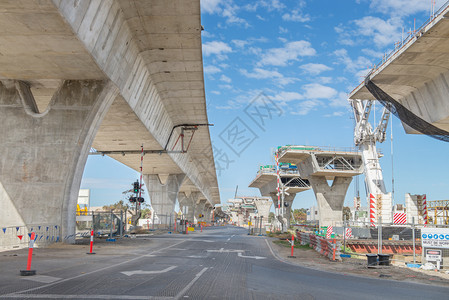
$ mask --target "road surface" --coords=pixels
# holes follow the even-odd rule
[[[186,235],[157,235],[144,239],[132,239],[124,246],[102,243],[94,244],[95,255],[86,255],[87,246],[71,246],[66,249],[35,249],[32,268],[37,271],[37,276],[19,277],[19,270],[26,266],[26,249],[14,252],[0,253],[0,299],[177,299],[352,299],[448,299],[449,288],[395,281],[343,275],[313,270],[285,263],[275,258],[266,237],[248,236],[245,228],[229,227],[207,227],[204,231]]]

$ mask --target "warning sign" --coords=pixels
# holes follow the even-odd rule
[[[426,249],[426,260],[429,261],[442,261],[442,250],[434,249]]]
[[[421,228],[422,247],[431,248],[442,248],[449,249],[449,228]]]

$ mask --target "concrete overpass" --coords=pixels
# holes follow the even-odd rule
[[[211,207],[220,202],[206,111],[201,46],[200,0],[184,1],[167,0],[153,1],[137,0],[99,1],[24,0],[24,1],[0,1],[0,118],[3,124],[0,128],[0,222],[3,227],[36,224],[53,224],[62,227],[62,236],[73,236],[75,229],[75,216],[76,202],[85,163],[92,146],[99,153],[105,154],[136,170],[140,169],[140,152],[142,144],[146,154],[143,161],[144,178],[156,213],[162,213],[173,208],[179,192],[199,192],[202,199]]]
[[[449,86],[449,7],[446,3],[430,21],[409,36],[388,56],[371,71],[366,80],[350,93],[349,99],[372,100],[379,100],[384,103],[393,105],[392,111],[402,120],[406,133],[423,133],[449,142],[449,103],[448,98]]]

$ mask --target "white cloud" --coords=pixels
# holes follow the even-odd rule
[[[428,12],[428,16],[430,13],[430,9],[431,5],[430,1],[416,0],[371,0],[370,8],[378,12],[394,16],[398,16],[402,17],[414,14],[421,12]],[[436,0],[435,11],[443,5],[447,0]]]
[[[201,9],[203,12],[211,14],[218,13],[221,11],[221,8],[219,7],[222,1],[223,0],[202,0],[200,1],[201,7]]]
[[[204,69],[204,73],[209,74],[213,74],[220,73],[221,71],[221,69],[215,66],[211,65],[207,66],[205,66]]]
[[[310,99],[330,99],[334,97],[337,95],[337,91],[333,88],[316,83],[312,83],[303,86],[304,91],[304,97]]]
[[[205,56],[209,56],[213,54],[217,56],[218,59],[224,59],[228,57],[224,54],[227,53],[232,52],[232,48],[226,43],[219,41],[213,41],[209,42],[203,43],[202,47],[203,55]]]
[[[360,56],[355,60],[351,59],[346,49],[339,49],[334,51],[334,55],[336,55],[338,62],[344,65],[346,70],[356,75],[356,76],[360,76],[360,72],[364,72],[366,73],[367,68],[371,66],[372,66],[372,62],[368,59],[362,56]]]
[[[243,48],[250,44],[251,43],[247,40],[232,40],[231,42],[237,47],[239,48]]]
[[[271,79],[276,83],[281,86],[287,85],[299,80],[299,79],[296,78],[286,77],[282,74],[277,71],[273,70],[268,70],[257,67],[253,69],[253,72],[248,72],[248,71],[244,69],[240,69],[240,73],[246,77],[250,78],[259,79]]]
[[[283,76],[282,74],[277,71],[272,71],[259,68],[254,68],[252,73],[248,72],[247,70],[243,69],[240,70],[241,74],[249,78],[261,79],[276,78],[282,78]]]
[[[386,21],[380,18],[369,16],[353,21],[357,27],[356,34],[368,37],[373,41],[376,46],[380,48],[384,47],[388,45],[393,45],[397,41],[401,40],[401,32],[403,23],[400,18],[392,18]]]
[[[291,61],[297,61],[301,57],[310,56],[314,56],[316,53],[315,49],[311,45],[311,43],[307,41],[301,40],[302,41],[297,41],[286,43],[283,48],[276,48],[268,49],[264,54],[263,52],[261,60],[258,65],[264,65],[285,66]]]
[[[327,84],[332,82],[333,78],[332,77],[328,77],[322,76],[324,77],[319,77],[318,80],[321,84]]]
[[[232,79],[224,75],[223,74],[220,78],[220,80],[227,83],[231,83],[232,80],[230,80]]]
[[[237,12],[241,9],[239,6],[234,4],[232,0],[225,0],[227,1],[219,0],[201,0],[201,8],[202,12],[210,14],[216,14],[226,19],[226,23],[231,24],[243,25],[245,27],[250,27],[247,21],[237,16]]]
[[[281,34],[288,33],[288,29],[281,26],[279,26],[279,33]]]
[[[285,13],[282,17],[283,20],[286,21],[300,22],[302,23],[310,21],[310,16],[306,14],[304,16],[300,10],[292,10],[291,13]]]
[[[298,100],[301,100],[305,97],[299,93],[295,92],[287,92],[283,91],[281,92],[275,96],[272,96],[271,99],[281,102],[286,102]]]
[[[309,63],[301,66],[299,67],[312,75],[318,75],[323,72],[328,71],[333,69],[323,64]]]
[[[296,111],[291,112],[291,114],[296,115],[306,115],[311,111],[316,110],[316,108],[324,104],[321,101],[317,100],[304,100],[306,101],[301,101],[298,105],[298,110]]]
[[[330,99],[330,106],[339,107],[339,106],[344,107],[348,107],[348,94],[343,92],[339,92],[337,96]]]
[[[380,51],[376,51],[372,49],[366,48],[364,49],[362,49],[362,51],[365,55],[370,56],[376,58],[381,58],[383,57],[385,53]]]
[[[259,7],[264,8],[269,12],[274,11],[280,11],[284,9],[285,5],[279,0],[259,0],[253,4],[249,4],[244,6],[244,8],[248,11],[256,11]]]

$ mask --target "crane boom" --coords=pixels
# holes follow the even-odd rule
[[[387,127],[390,114],[389,110],[384,108],[379,124],[374,130],[369,122],[369,117],[374,100],[366,100],[364,101],[356,99],[357,100],[349,100],[353,109],[356,124],[354,130],[354,144],[360,148],[364,165],[365,184],[367,195],[369,198],[370,216],[371,226],[377,221],[377,217],[382,216],[383,222],[391,222],[392,218],[391,214],[392,210],[392,200],[391,193],[387,193],[379,160],[379,154],[376,147],[376,141],[381,143],[385,141]]]

